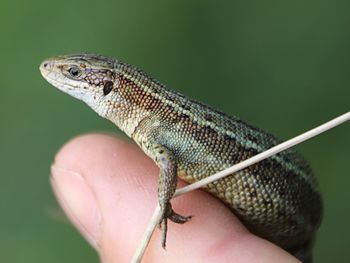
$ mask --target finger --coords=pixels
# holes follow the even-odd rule
[[[75,226],[100,254],[104,262],[112,263],[117,262],[129,262],[156,206],[157,200],[157,182],[159,171],[153,162],[135,145],[108,135],[91,134],[78,137],[66,144],[57,155],[52,170],[52,183],[59,201]],[[249,233],[232,213],[217,199],[202,191],[195,191],[172,200],[174,211],[180,214],[194,216],[190,221],[183,225],[179,225],[169,222],[168,238],[166,251],[161,248],[160,242],[161,236],[157,229],[148,248],[143,262],[296,262],[294,258],[276,246]]]

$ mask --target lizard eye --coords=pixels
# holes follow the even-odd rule
[[[78,67],[74,66],[72,66],[72,67],[68,69],[68,71],[71,77],[76,78],[80,76],[82,72],[81,71]]]
[[[103,91],[104,95],[108,95],[112,90],[113,88],[113,82],[111,81],[109,81],[105,83],[103,89]]]

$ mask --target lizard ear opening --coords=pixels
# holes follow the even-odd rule
[[[112,81],[108,81],[104,84],[103,91],[103,92],[105,96],[107,95],[112,91],[113,87],[113,83]]]

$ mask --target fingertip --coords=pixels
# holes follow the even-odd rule
[[[136,241],[139,237],[149,218],[156,203],[158,169],[152,161],[142,153],[138,147],[114,136],[103,134],[88,134],[76,137],[65,144],[56,155],[52,170],[52,186],[59,202],[72,222],[93,247],[97,248],[105,259],[109,253],[115,254],[117,247],[124,247],[123,251],[130,256]],[[126,247],[130,246],[128,254]]]
[[[110,134],[102,134],[93,133],[89,134],[84,134],[73,138],[63,145],[56,155],[54,161],[55,164],[58,163],[64,166],[71,165],[75,167],[81,163],[85,164],[87,162],[97,162],[102,161],[100,154],[102,154],[105,156],[114,156],[118,155],[118,152],[123,153],[130,149],[130,143],[117,137]]]

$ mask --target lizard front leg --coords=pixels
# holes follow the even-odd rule
[[[167,218],[174,222],[182,224],[188,221],[192,216],[183,216],[178,214],[173,211],[170,201],[174,194],[176,189],[177,183],[177,165],[176,160],[173,153],[164,146],[159,144],[153,147],[153,151],[154,159],[160,169],[160,174],[158,184],[158,200],[160,208],[161,218],[159,224],[161,228],[162,232],[162,237],[161,244],[164,249],[166,245],[167,227]]]

